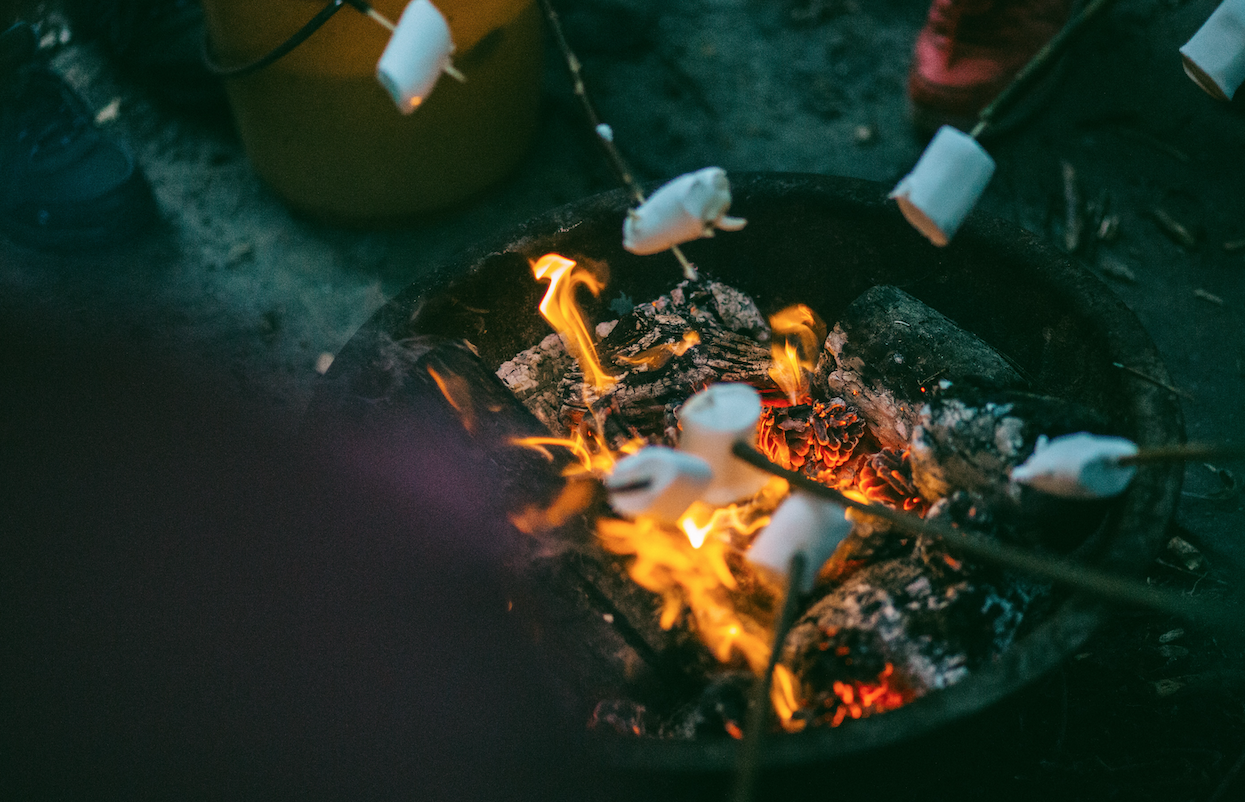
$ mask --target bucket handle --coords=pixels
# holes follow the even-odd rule
[[[203,42],[203,60],[209,71],[218,76],[226,78],[236,78],[251,74],[270,65],[283,57],[300,45],[318,30],[339,10],[345,5],[349,5],[365,15],[369,15],[373,12],[371,6],[363,0],[330,0],[326,6],[290,37],[270,51],[253,62],[235,67],[228,67],[218,64],[212,54],[206,31]]]

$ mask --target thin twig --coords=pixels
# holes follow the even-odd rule
[[[762,453],[741,441],[732,448],[735,456],[764,471],[783,478],[802,490],[887,521],[900,529],[939,539],[950,548],[986,562],[1020,571],[1086,592],[1106,601],[1141,606],[1219,627],[1235,634],[1242,630],[1242,620],[1239,614],[1198,600],[1160,590],[1125,578],[1051,556],[1038,554],[995,541],[983,536],[877,504],[856,501],[797,472],[788,470],[771,462]]]
[[[604,150],[612,167],[637,204],[643,204],[646,198],[622,154],[614,143],[611,129],[601,119],[587,93],[582,74],[582,64],[569,45],[564,35],[559,16],[549,0],[540,0],[542,8],[570,73],[573,91],[580,103],[599,143]],[[685,278],[692,281],[698,280],[699,276],[694,265],[676,244],[670,249],[681,266]]]
[[[1233,780],[1245,765],[1245,752],[1243,752],[1227,773],[1207,802],[1217,802],[1224,798]]]
[[[1188,392],[1172,385],[1150,376],[1136,369],[1117,362],[1112,362],[1113,367],[1117,368],[1157,386],[1191,401],[1195,400],[1194,396]]]
[[[1141,449],[1137,454],[1116,458],[1114,462],[1120,465],[1134,465],[1158,463],[1215,460],[1233,460],[1245,457],[1245,447],[1214,444],[1185,444],[1163,447]]]
[[[615,171],[624,185],[630,192],[637,203],[644,203],[645,197],[621,153],[614,144],[611,137],[601,135],[603,123],[589,97],[583,80],[581,63],[576,55],[571,49],[564,35],[559,16],[549,0],[540,0],[542,8],[548,21],[556,42],[567,64],[571,77],[573,90],[590,122],[598,141],[604,149]]]
[[[971,137],[976,138],[993,122],[995,117],[1015,100],[1067,45],[1093,17],[1114,0],[1093,0],[1088,6],[1066,24],[1020,71],[996,98],[979,113],[977,123],[970,133]]]
[[[774,670],[780,657],[782,647],[795,620],[800,595],[798,591],[806,566],[806,556],[797,551],[792,557],[789,566],[788,580],[780,615],[775,627],[770,654],[765,671],[754,683],[748,707],[743,740],[740,751],[735,784],[732,796],[732,802],[750,802],[759,769],[761,749],[768,724],[771,705],[769,700]]]

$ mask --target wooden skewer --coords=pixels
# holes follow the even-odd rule
[[[1241,614],[1179,594],[1163,591],[1135,581],[1060,558],[1040,554],[1004,544],[984,536],[877,504],[856,501],[797,472],[786,469],[769,461],[764,455],[746,443],[740,442],[733,447],[734,455],[757,468],[785,479],[792,485],[813,494],[886,521],[903,530],[940,539],[949,548],[986,562],[1017,570],[1089,593],[1103,600],[1144,607],[1193,620],[1240,635],[1245,620]]]
[[[369,6],[365,12],[367,16],[375,21],[391,33],[396,32],[396,25],[386,17],[373,8]]]
[[[601,135],[603,123],[587,93],[582,74],[582,64],[570,46],[564,35],[559,16],[549,0],[539,0],[555,40],[564,58],[571,76],[573,91],[586,115],[598,141],[605,150],[608,160],[625,187],[639,206],[646,198],[621,152],[614,143],[612,136]],[[670,249],[681,266],[686,279],[695,281],[699,278],[697,270],[676,244]]]
[[[980,112],[977,123],[968,135],[975,139],[981,135],[994,121],[998,114],[1013,102],[1069,43],[1091,19],[1114,0],[1092,0],[1078,15],[1072,19],[1028,62],[996,98]]]
[[[782,647],[795,621],[800,594],[798,590],[806,567],[806,557],[802,552],[795,552],[790,561],[787,584],[779,618],[775,626],[770,654],[765,671],[755,682],[749,700],[744,730],[744,738],[740,749],[735,784],[732,795],[732,802],[750,802],[760,766],[761,749],[768,726],[771,708],[770,695],[774,670],[779,660]]]
[[[1199,444],[1195,443],[1145,449],[1141,449],[1137,454],[1116,458],[1113,462],[1122,466],[1202,460],[1233,460],[1245,458],[1245,447],[1213,444]]]

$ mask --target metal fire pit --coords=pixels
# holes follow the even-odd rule
[[[689,244],[685,251],[705,275],[749,293],[767,315],[797,301],[807,303],[831,323],[858,294],[876,284],[894,284],[948,316],[1014,361],[1039,392],[1076,400],[1107,415],[1120,433],[1147,447],[1183,442],[1182,415],[1173,394],[1136,374],[1167,383],[1168,375],[1151,340],[1125,305],[1085,269],[1016,226],[981,214],[972,215],[950,248],[935,249],[909,227],[877,183],[812,174],[732,174],[735,201],[731,212],[749,219],[745,230]],[[396,405],[411,394],[440,394],[435,385],[393,382],[391,358],[381,356],[382,344],[414,337],[467,338],[477,349],[488,372],[551,332],[536,310],[546,286],[533,280],[528,262],[550,251],[609,265],[610,281],[590,319],[610,319],[607,303],[622,292],[637,302],[655,299],[682,279],[678,263],[668,254],[638,258],[621,250],[621,228],[629,198],[618,190],[577,202],[546,214],[445,266],[432,280],[410,286],[376,313],[339,355],[308,413],[312,421],[350,409],[365,416],[381,395]],[[1077,651],[1105,617],[1103,606],[1074,593],[1001,657],[951,688],[929,694],[900,709],[837,727],[770,738],[764,760],[767,765],[818,764],[899,742],[944,727],[1011,695]],[[1112,513],[1094,564],[1105,570],[1134,577],[1156,557],[1177,502],[1183,470],[1174,466],[1144,467]],[[731,740],[695,741],[603,737],[597,745],[615,766],[717,772],[732,767],[739,744]],[[529,477],[509,483],[518,496],[541,483]]]

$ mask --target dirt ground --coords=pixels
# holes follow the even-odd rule
[[[121,101],[108,129],[132,142],[155,192],[162,219],[151,233],[107,252],[49,255],[0,241],[0,315],[20,332],[53,332],[108,345],[85,351],[123,371],[132,354],[146,354],[294,426],[316,388],[318,359],[335,353],[383,301],[477,240],[556,206],[616,186],[570,91],[562,63],[549,52],[540,127],[530,154],[513,175],[468,203],[389,231],[346,230],[299,219],[256,178],[228,119],[196,120],[170,111],[121,78],[96,48],[70,44],[52,63],[98,110]],[[1176,51],[1216,6],[1214,0],[1121,0],[1073,47],[1049,105],[1022,127],[986,144],[999,167],[980,207],[1060,244],[1064,241],[1064,163],[1075,168],[1083,197],[1118,215],[1118,236],[1082,245],[1076,255],[1113,288],[1150,331],[1182,396],[1189,440],[1245,445],[1245,108],[1245,98],[1217,104],[1184,77]],[[826,173],[893,183],[909,169],[924,147],[907,122],[905,83],[911,44],[927,10],[922,0],[561,0],[567,35],[582,58],[589,91],[642,180],[660,179],[712,164],[727,169]],[[1245,793],[1245,643],[1163,616],[1126,611],[1062,669],[997,714],[1007,742],[977,776],[942,777],[945,794],[916,784],[896,790],[897,798],[1227,800]],[[1148,580],[1198,596],[1230,598],[1245,586],[1245,464],[1189,465],[1174,532],[1201,550],[1203,562],[1186,564],[1170,553],[1152,567]],[[1165,213],[1190,232],[1184,242],[1159,220]],[[2,349],[26,349],[31,341],[19,338]],[[9,437],[22,425],[19,417],[4,424]],[[94,363],[84,376],[110,369]]]

